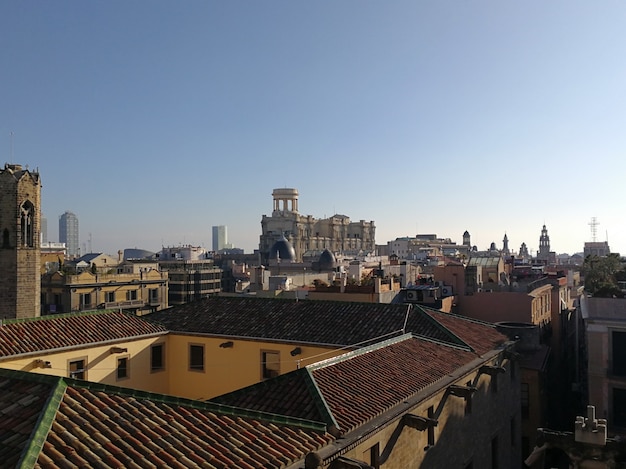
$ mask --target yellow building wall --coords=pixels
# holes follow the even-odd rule
[[[374,466],[372,452],[380,454],[380,465],[386,469],[402,469],[413,468],[428,469],[472,467],[476,468],[495,467],[515,468],[521,466],[520,445],[520,416],[514,397],[518,397],[519,382],[511,379],[509,366],[506,361],[507,372],[498,376],[498,392],[492,392],[492,378],[484,374],[478,375],[475,371],[459,378],[456,384],[463,386],[470,381],[477,389],[472,398],[471,412],[467,414],[464,399],[445,394],[445,390],[441,389],[415,406],[406,409],[406,413],[422,417],[429,417],[428,409],[432,407],[432,415],[438,422],[432,431],[434,446],[429,445],[428,430],[418,430],[402,423],[399,419],[355,445],[345,456]],[[492,465],[492,441],[497,438],[498,442],[496,449],[497,465]]]
[[[168,388],[167,369],[171,368],[167,360],[167,335],[92,347],[33,355],[20,358],[9,358],[0,360],[0,368],[31,372],[64,377],[70,377],[70,362],[84,359],[85,367],[85,379],[89,381],[161,393],[166,393]],[[165,343],[165,371],[157,372],[151,372],[151,345]],[[128,378],[117,379],[118,359],[123,357],[128,358]],[[113,348],[126,348],[127,351],[120,353],[110,353]]]
[[[281,344],[249,340],[233,340],[222,338],[212,338],[174,334],[169,334],[168,339],[168,351],[169,363],[174,364],[168,368],[169,384],[169,394],[187,398],[205,400],[260,382],[262,378],[261,351],[279,351],[280,367],[280,375],[297,369],[299,362],[302,367],[346,352],[346,350],[309,346],[299,346],[295,344]],[[189,350],[191,344],[204,346],[204,371],[189,370]],[[302,352],[294,357],[290,354],[297,346]],[[232,341],[232,347],[224,348],[219,345]]]

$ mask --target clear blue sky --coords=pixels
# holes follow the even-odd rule
[[[44,214],[48,219],[50,241],[57,240],[58,215],[69,209],[79,216],[82,245],[91,233],[92,250],[113,253],[128,246],[158,251],[162,245],[194,244],[211,247],[211,225],[228,225],[229,241],[249,252],[258,246],[261,216],[272,212],[272,188],[293,186],[300,191],[300,212],[318,217],[341,213],[355,220],[375,220],[378,245],[400,236],[434,233],[461,243],[465,229],[481,250],[494,240],[499,247],[505,231],[514,250],[523,242],[536,252],[542,224],[547,224],[553,251],[574,253],[591,239],[589,221],[598,218],[598,241],[608,239],[613,250],[626,254],[626,218],[622,212],[626,191],[626,1],[529,0],[514,2],[473,0],[341,1],[25,1],[5,0],[0,3],[0,154],[2,159],[40,169]]]

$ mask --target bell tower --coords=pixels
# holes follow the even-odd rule
[[[549,256],[550,252],[550,240],[547,229],[545,223],[542,228],[541,233],[539,245],[539,250],[536,258],[543,260],[547,260]]]
[[[40,266],[40,210],[41,182],[38,172],[32,172],[16,164],[5,164],[4,169],[0,169],[0,319],[21,318],[40,316],[41,289]]]

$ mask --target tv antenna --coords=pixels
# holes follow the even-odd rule
[[[599,224],[596,217],[592,217],[591,221],[589,224],[591,229],[592,241],[592,242],[596,242],[597,238],[597,227]]]

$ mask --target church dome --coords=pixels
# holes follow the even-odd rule
[[[336,266],[336,259],[333,253],[329,249],[325,249],[321,254],[318,261],[319,263],[319,270],[324,271],[333,270]]]
[[[295,261],[295,251],[293,247],[285,237],[283,234],[272,246],[269,253],[269,260],[275,260],[279,259],[282,261]]]

